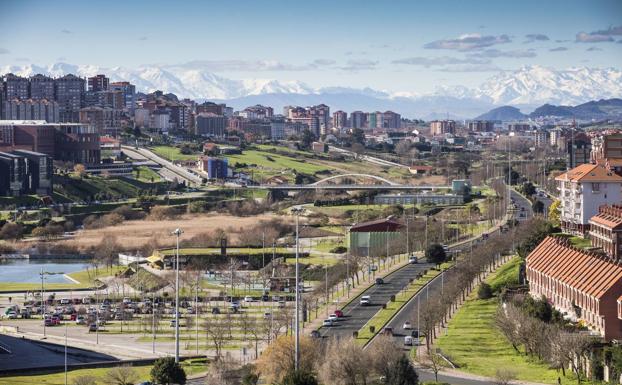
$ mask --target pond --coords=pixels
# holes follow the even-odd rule
[[[62,273],[66,274],[84,270],[89,266],[88,262],[84,260],[62,259],[17,259],[13,260],[0,261],[0,282],[37,283],[41,283],[40,273],[42,268],[44,272],[55,273]],[[46,275],[45,280],[46,283],[67,283],[72,281],[66,279],[62,274],[56,274],[52,275]]]

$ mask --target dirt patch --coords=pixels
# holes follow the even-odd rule
[[[195,235],[221,229],[226,230],[230,227],[236,231],[241,227],[250,227],[263,220],[269,220],[278,216],[273,214],[264,214],[248,217],[239,217],[217,214],[204,214],[200,215],[184,215],[179,218],[170,220],[137,220],[127,221],[119,225],[97,229],[80,231],[75,238],[61,242],[68,245],[74,245],[81,249],[90,247],[99,244],[103,237],[115,236],[118,244],[129,250],[139,247],[148,242],[153,242],[155,247],[165,247],[174,246],[175,237],[170,234],[175,228],[180,227],[184,232],[181,238],[190,238]],[[233,233],[230,242],[236,239],[237,235]]]

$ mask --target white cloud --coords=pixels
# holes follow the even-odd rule
[[[465,34],[453,39],[437,40],[424,45],[424,48],[429,49],[446,49],[463,51],[478,50],[498,44],[502,44],[512,42],[509,36],[504,34],[499,36],[487,35],[483,36],[479,34]]]

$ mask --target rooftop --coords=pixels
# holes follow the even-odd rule
[[[558,181],[587,182],[622,182],[622,177],[609,170],[604,164],[588,164],[590,163],[580,165],[555,178]]]
[[[589,296],[596,298],[601,298],[611,289],[622,280],[622,266],[605,259],[597,254],[577,249],[571,246],[567,240],[563,238],[548,236],[529,254],[526,260],[528,268],[542,273]]]

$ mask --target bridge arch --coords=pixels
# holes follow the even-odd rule
[[[346,177],[356,177],[373,179],[381,182],[387,185],[394,186],[399,184],[391,181],[387,179],[374,175],[358,173],[350,173],[348,174],[344,174],[331,176],[320,180],[309,185],[312,186],[320,186],[332,180],[338,179]]]

